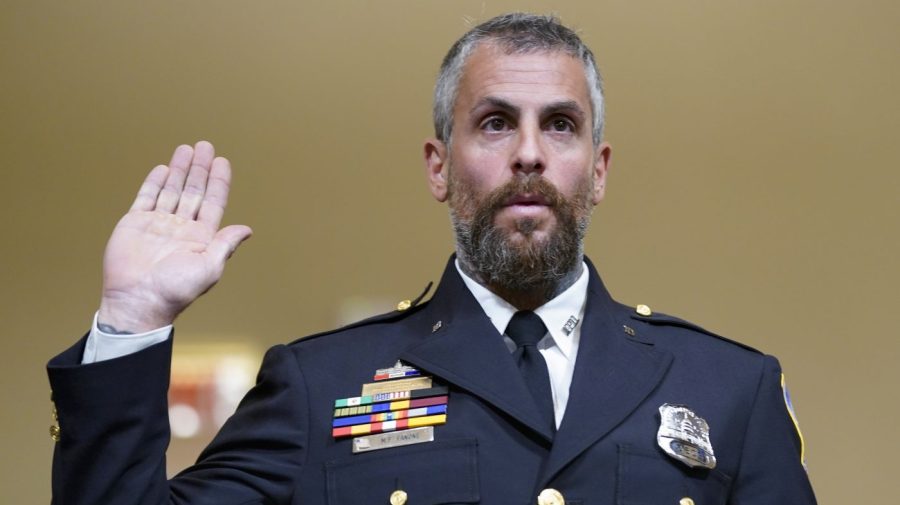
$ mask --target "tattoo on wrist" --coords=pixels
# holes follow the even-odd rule
[[[98,322],[97,325],[99,330],[104,333],[118,335],[129,335],[134,334],[134,332],[126,331],[119,330],[113,326],[108,324]]]

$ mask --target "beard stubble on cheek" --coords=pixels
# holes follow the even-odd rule
[[[457,251],[464,268],[484,283],[514,290],[527,290],[541,287],[551,289],[577,267],[582,257],[582,242],[593,206],[590,197],[592,186],[589,177],[579,182],[573,195],[568,199],[547,180],[537,173],[517,177],[481,198],[469,183],[456,177],[451,172],[449,196],[452,220],[457,241]],[[540,195],[548,205],[556,222],[545,235],[533,233],[543,224],[539,218],[525,217],[514,220],[511,230],[497,225],[497,215],[511,198],[522,194]]]

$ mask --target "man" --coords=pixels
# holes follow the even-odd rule
[[[786,400],[776,359],[708,333],[686,321],[614,303],[581,249],[593,207],[604,197],[611,150],[602,139],[603,94],[592,54],[574,33],[551,18],[512,13],[487,21],[458,40],[444,60],[435,93],[435,137],[424,146],[430,191],[438,201],[448,203],[458,246],[431,301],[272,349],[266,355],[257,384],[195,465],[166,482],[163,463],[168,434],[166,395],[172,323],[177,315],[218,280],[227,258],[251,232],[244,226],[219,227],[228,193],[230,167],[207,142],[177,148],[169,165],[156,167],[146,179],[129,213],[116,226],[105,253],[103,298],[90,336],[50,362],[49,370],[59,421],[53,483],[54,503],[329,504],[411,503],[674,504],[801,504],[816,503],[802,464],[802,444]],[[409,385],[395,393],[367,394],[393,384]],[[370,382],[374,372],[411,377]]]

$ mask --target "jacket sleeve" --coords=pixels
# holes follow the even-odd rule
[[[751,411],[743,446],[740,466],[732,488],[730,505],[806,505],[817,503],[802,460],[802,440],[789,410],[782,384],[782,373],[779,363],[774,357],[766,356],[756,397]]]
[[[48,371],[60,428],[60,437],[55,449],[52,481],[53,505],[89,505],[106,504],[129,505],[274,504],[289,503],[294,489],[294,479],[299,475],[307,439],[306,394],[304,382],[292,352],[283,346],[273,347],[265,356],[256,384],[197,462],[170,481],[165,478],[165,453],[169,440],[167,395],[172,347],[172,339],[127,356],[86,365],[79,364],[84,344],[83,340],[49,362]]]

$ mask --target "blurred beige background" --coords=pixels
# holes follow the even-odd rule
[[[222,282],[178,321],[180,342],[253,341],[263,347],[328,328],[360,300],[386,300],[379,310],[418,294],[428,280],[437,280],[452,244],[446,211],[425,191],[420,142],[430,134],[430,91],[440,58],[471,19],[481,20],[510,9],[556,12],[593,46],[606,79],[613,161],[608,199],[598,208],[586,248],[619,300],[673,313],[780,357],[808,445],[809,470],[821,504],[893,502],[900,412],[900,346],[897,342],[900,160],[896,140],[900,132],[900,4],[892,1],[588,1],[556,3],[484,1],[249,2],[245,1],[63,2],[8,0],[0,4],[0,155],[3,244],[0,250],[0,320],[3,326],[0,503],[48,503],[52,443],[46,432],[51,419],[44,363],[86,331],[98,301],[100,261],[105,240],[148,169],[167,160],[174,145],[206,138],[231,159],[237,173],[227,222],[253,225],[256,234],[233,258]]]

